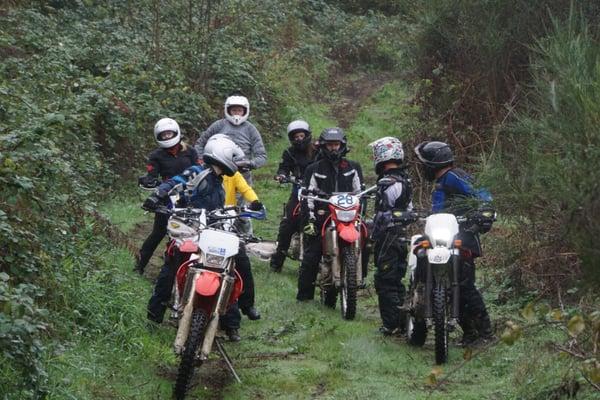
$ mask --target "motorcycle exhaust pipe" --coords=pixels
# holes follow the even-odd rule
[[[453,268],[452,291],[452,317],[458,319],[459,317],[459,297],[460,293],[459,280],[460,259],[459,255],[453,255],[453,262],[452,264]]]

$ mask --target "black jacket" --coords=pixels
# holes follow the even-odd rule
[[[305,150],[298,150],[293,147],[290,147],[284,151],[277,172],[278,175],[292,175],[299,180],[303,177],[305,171],[308,165],[314,161],[314,156],[316,152],[310,158]]]
[[[311,190],[317,189],[325,193],[344,192],[357,192],[361,190],[363,179],[361,166],[356,162],[345,159],[345,158],[335,165],[326,158],[322,158],[307,167],[305,171],[302,187]],[[309,200],[306,203],[308,208],[309,218],[321,217],[329,214],[328,206],[326,203]]]
[[[387,171],[378,179],[377,186],[375,209],[374,226],[372,233],[372,239],[377,240],[389,228],[395,226],[392,222],[392,210],[412,210],[412,190],[410,181],[404,169],[400,168],[395,168]]]
[[[198,163],[198,155],[195,149],[188,145],[185,150],[180,149],[175,155],[163,148],[157,148],[149,155],[146,168],[149,176],[157,179],[160,174],[161,179],[165,180],[175,176],[183,172],[185,169]]]

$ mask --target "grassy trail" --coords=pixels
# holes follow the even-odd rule
[[[455,346],[460,332],[451,335],[449,364],[436,369],[431,339],[422,349],[412,348],[399,338],[383,338],[378,332],[380,322],[373,282],[373,270],[369,272],[368,288],[360,292],[357,316],[354,321],[342,320],[339,310],[327,309],[316,301],[300,304],[295,301],[298,262],[287,260],[281,274],[270,273],[267,263],[253,260],[257,292],[257,306],[264,317],[259,321],[243,320],[241,332],[243,339],[239,344],[227,344],[227,349],[244,384],[236,384],[220,359],[216,356],[198,370],[189,398],[220,399],[468,399],[547,398],[538,388],[560,384],[560,361],[542,349],[546,341],[561,336],[557,331],[526,331],[527,340],[511,347],[499,344],[471,354]],[[75,331],[72,345],[58,351],[48,362],[51,366],[51,399],[170,399],[178,361],[171,351],[175,330],[169,326],[153,327],[145,323],[145,308],[159,264],[151,264],[144,280],[130,272],[133,260],[125,250],[113,249],[102,256],[104,267],[84,283],[90,286],[90,297],[111,321],[111,329],[79,335]],[[390,81],[380,87],[372,82],[358,91],[371,97],[348,103],[356,106],[337,108],[357,117],[344,119],[352,150],[348,157],[361,162],[368,181],[374,180],[367,144],[378,137],[393,134],[405,139],[416,129],[415,109],[404,100],[409,97],[401,82]],[[255,189],[269,210],[269,220],[255,222],[256,233],[266,239],[276,238],[282,203],[287,199],[289,188],[278,186],[271,178],[287,141],[283,138],[269,146],[269,164],[256,172]],[[144,216],[139,207],[141,196],[114,199],[105,206],[105,213],[134,241],[140,241],[150,225],[150,216]],[[479,282],[494,320],[499,325],[506,315],[515,314],[515,304],[497,305],[498,284],[484,267],[479,273]],[[324,105],[312,105],[300,116],[310,121],[315,133],[338,122],[330,117],[330,108]]]

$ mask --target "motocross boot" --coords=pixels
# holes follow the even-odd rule
[[[494,334],[489,316],[487,312],[479,315],[475,318],[475,325],[478,332],[479,338],[485,341],[494,340]]]
[[[241,341],[241,337],[239,334],[239,333],[238,329],[228,328],[225,332],[230,342],[237,342]]]
[[[463,335],[461,340],[458,344],[462,347],[468,347],[473,346],[476,342],[479,336],[476,326],[472,318],[467,318],[461,317],[459,323],[463,331]]]
[[[133,272],[140,274],[138,275],[143,275],[144,271],[144,266],[141,265],[141,254],[138,252],[135,256],[135,264],[133,270]]]
[[[279,273],[282,269],[283,264],[286,257],[286,253],[280,250],[276,250],[276,251],[271,257],[270,263],[270,267],[271,271]]]
[[[261,317],[261,315],[257,309],[253,306],[250,307],[241,309],[242,314],[246,315],[250,320],[259,320]]]

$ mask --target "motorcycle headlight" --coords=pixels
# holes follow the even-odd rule
[[[339,221],[345,222],[349,222],[353,220],[354,220],[357,211],[356,209],[350,210],[342,210],[336,209],[336,216]]]
[[[445,229],[435,229],[430,236],[433,246],[444,246],[449,247],[449,246],[453,239],[453,235],[449,230]]]
[[[214,268],[223,268],[222,264],[225,257],[218,255],[207,253],[205,258],[205,262],[207,266]]]

